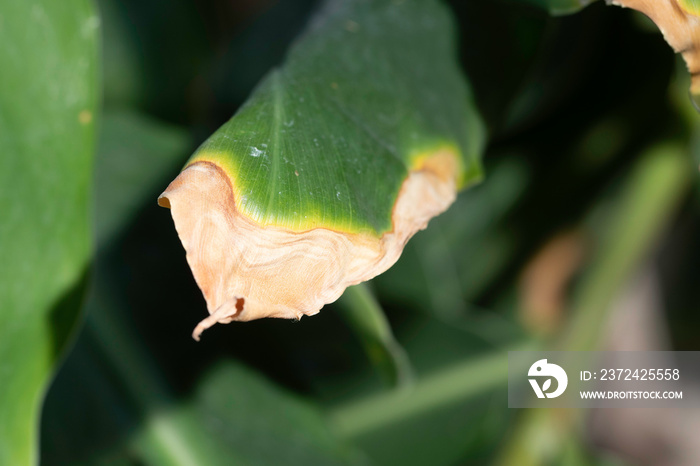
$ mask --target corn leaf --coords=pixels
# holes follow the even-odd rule
[[[346,288],[382,273],[397,260],[407,240],[454,201],[456,190],[481,178],[480,151],[484,140],[483,126],[473,103],[469,87],[457,64],[452,19],[445,7],[434,0],[358,0],[346,1],[328,0],[289,52],[285,63],[265,77],[246,104],[196,151],[185,169],[160,198],[161,205],[170,208],[196,279],[206,298],[211,317],[201,322],[194,333],[195,338],[213,324],[267,317],[297,318],[317,313],[323,305],[336,300]]]
[[[1,0],[0,5],[0,157],[0,345],[0,464],[23,465],[36,463],[37,425],[42,396],[51,374],[78,316],[91,252],[89,187],[92,165],[95,114],[97,98],[97,31],[99,22],[88,0],[69,0],[58,2],[47,0]]]

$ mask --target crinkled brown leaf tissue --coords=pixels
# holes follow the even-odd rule
[[[439,1],[331,0],[324,3],[304,33],[293,43],[282,66],[269,72],[234,116],[206,140],[159,199],[160,205],[170,208],[193,275],[206,300],[209,314],[194,330],[194,339],[213,324],[272,317],[294,319],[318,313],[324,305],[336,301],[347,287],[371,279],[397,262],[407,241],[455,200],[457,191],[480,180],[485,131],[466,77],[459,65],[454,24],[448,7]]]
[[[392,213],[393,230],[378,237],[367,234],[345,233],[324,228],[318,228],[300,232],[273,226],[262,226],[239,212],[235,202],[235,188],[224,170],[212,163],[197,162],[189,166],[173,181],[159,198],[159,205],[170,208],[177,231],[196,281],[204,295],[210,315],[198,324],[193,333],[193,339],[199,340],[201,333],[216,323],[226,323],[272,317],[298,319],[305,315],[314,315],[326,304],[337,300],[347,287],[368,280],[385,271],[397,261],[407,241],[418,231],[426,227],[430,219],[447,209],[456,197],[456,155],[444,150],[433,155],[410,173],[402,185]]]

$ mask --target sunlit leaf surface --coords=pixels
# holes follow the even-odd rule
[[[323,306],[338,299],[346,288],[380,275],[395,263],[409,239],[454,202],[457,189],[480,180],[484,132],[467,83],[457,64],[452,17],[439,1],[346,0],[327,1],[291,49],[284,64],[269,74],[239,111],[198,149],[186,167],[159,198],[159,204],[170,209],[193,274],[206,299],[210,316],[199,323],[192,334],[195,339],[214,324],[253,320],[265,317],[296,319],[318,313]]]
[[[452,20],[445,6],[434,0],[380,1],[357,0],[343,1],[333,0],[326,3],[291,49],[283,66],[271,72],[235,116],[201,146],[190,162],[211,161],[223,167],[231,178],[239,208],[252,219],[264,225],[276,225],[298,231],[321,226],[351,232],[362,231],[380,234],[391,230],[391,213],[401,186],[410,170],[419,168],[425,159],[439,150],[447,150],[459,158],[459,172],[454,174],[463,185],[480,177],[479,150],[483,142],[482,126],[472,102],[471,94],[457,63]]]

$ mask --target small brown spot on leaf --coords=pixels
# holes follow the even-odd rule
[[[79,113],[78,118],[79,122],[84,125],[91,123],[93,118],[92,113],[91,111],[87,110],[83,110]]]

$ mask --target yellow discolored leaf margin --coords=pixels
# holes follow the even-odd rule
[[[425,228],[430,219],[444,211],[454,202],[458,188],[460,157],[454,150],[442,148],[430,154],[421,154],[413,159],[414,167],[403,182],[392,212],[392,230],[381,235],[343,231],[324,227],[296,231],[276,225],[262,225],[250,219],[242,210],[234,179],[229,174],[229,169],[209,160],[197,159],[188,165],[159,198],[159,204],[170,209],[189,264],[196,280],[205,297],[210,316],[199,323],[192,334],[197,341],[202,332],[216,323],[252,320],[265,317],[297,318],[318,313],[323,305],[337,300],[347,287],[368,280],[385,271],[397,261],[407,241],[418,231]]]

